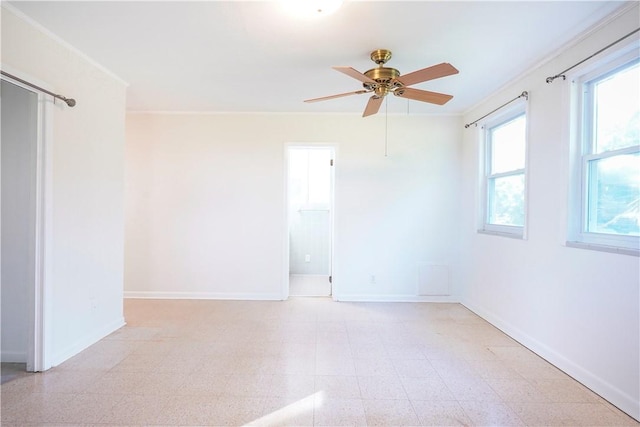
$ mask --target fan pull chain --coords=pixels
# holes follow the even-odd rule
[[[385,97],[385,155],[386,158],[388,155],[388,99],[389,98]]]

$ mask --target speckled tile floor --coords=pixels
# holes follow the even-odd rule
[[[5,364],[1,389],[2,426],[53,425],[176,425],[415,426],[497,425],[506,426],[639,426],[637,422],[460,305],[419,303],[338,303],[326,298],[293,298],[284,302],[238,301],[124,300],[127,325],[68,361],[44,373],[8,375],[10,367]]]

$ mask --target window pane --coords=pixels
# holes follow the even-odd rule
[[[308,160],[308,156],[307,152],[301,149],[289,149],[289,186],[290,190],[289,195],[291,205],[297,208],[308,202],[308,172],[307,168]]]
[[[524,226],[524,173],[510,176],[490,179],[489,182],[490,202],[489,213],[489,223],[497,225]]]
[[[625,235],[640,235],[640,153],[623,155],[589,161],[589,168],[588,221],[587,231],[592,232]]]
[[[330,170],[331,151],[327,149],[315,149],[309,151],[309,156],[308,201],[312,204],[320,204],[325,205],[328,209],[330,194]]]
[[[593,84],[594,86],[594,119],[595,145],[594,149],[596,153],[623,148],[639,144],[640,122],[640,66],[636,64]]]
[[[330,167],[331,153],[331,149],[317,149],[293,148],[289,150],[289,197],[291,206],[322,209],[328,209],[330,200],[330,175],[331,171]]]
[[[491,174],[523,169],[525,165],[525,131],[526,117],[524,114],[514,119],[490,130],[491,152]]]

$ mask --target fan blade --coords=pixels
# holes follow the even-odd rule
[[[366,93],[371,91],[363,90],[359,90],[357,91],[351,92],[338,94],[329,96],[311,99],[305,100],[303,101],[309,103],[321,101],[337,98],[353,95]]]
[[[418,83],[443,77],[459,73],[459,71],[449,63],[443,63],[415,71],[406,75],[402,75],[396,79],[404,85],[409,86]]]
[[[383,97],[379,97],[375,95],[371,96],[367,104],[363,114],[363,117],[365,117],[376,114],[379,110],[383,99]]]
[[[426,91],[412,88],[403,87],[395,90],[394,95],[404,98],[425,102],[442,105],[448,102],[454,96],[435,92]]]
[[[365,75],[356,70],[351,67],[339,66],[331,67],[335,70],[343,73],[364,83],[376,83],[375,80],[371,79]]]

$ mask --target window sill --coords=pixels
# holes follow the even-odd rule
[[[636,257],[640,256],[640,250],[638,249],[628,248],[598,244],[581,242],[577,241],[567,241],[565,246],[576,248],[599,251],[604,252],[615,253],[625,255],[636,256]]]
[[[519,240],[526,240],[523,234],[521,233],[513,233],[500,231],[481,229],[477,230],[478,235],[479,234],[483,234],[497,236],[506,237]]]

